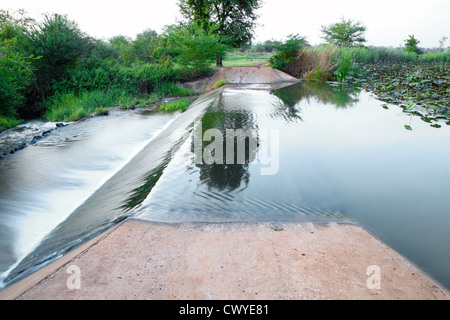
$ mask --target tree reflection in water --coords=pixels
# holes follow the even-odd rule
[[[200,184],[204,184],[210,189],[229,192],[243,190],[248,186],[250,178],[249,165],[257,152],[258,146],[252,150],[249,141],[249,136],[245,137],[245,161],[241,164],[237,164],[237,141],[235,141],[233,163],[227,160],[226,135],[227,129],[236,130],[240,129],[247,133],[251,131],[254,135],[254,139],[258,140],[258,128],[253,110],[244,108],[235,109],[224,104],[224,96],[220,95],[218,102],[210,106],[202,118],[201,123],[201,134],[202,152],[211,144],[215,142],[214,138],[210,141],[203,141],[204,133],[210,129],[215,129],[221,132],[223,136],[223,160],[210,164],[200,161],[194,165],[200,169]],[[272,91],[270,93],[278,98],[278,102],[273,105],[274,109],[271,116],[277,118],[282,118],[288,122],[302,121],[299,103],[304,100],[308,102],[313,99],[325,104],[333,104],[338,108],[350,107],[358,102],[358,92],[343,86],[332,86],[327,84],[312,82],[304,82]],[[194,140],[191,148],[194,153]]]

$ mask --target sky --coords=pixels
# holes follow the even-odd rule
[[[410,34],[422,42],[418,45],[425,48],[438,47],[443,36],[449,37],[445,45],[450,47],[450,0],[383,0],[373,1],[351,0],[328,0],[314,1],[292,0],[263,0],[263,5],[259,12],[254,42],[261,42],[267,40],[284,40],[290,34],[298,34],[306,37],[310,44],[315,45],[323,43],[322,35],[320,30],[321,26],[337,22],[342,18],[360,22],[366,26],[366,45],[401,47]],[[22,8],[31,16],[39,20],[43,13],[54,13],[67,14],[70,19],[78,23],[81,30],[93,37],[106,40],[116,35],[124,35],[133,38],[146,29],[153,29],[159,33],[165,25],[176,23],[181,17],[177,4],[179,0],[129,0],[125,1],[105,0],[80,0],[76,1],[58,0],[1,0],[0,9],[14,10]]]

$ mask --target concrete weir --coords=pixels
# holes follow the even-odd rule
[[[314,224],[307,222],[295,222],[271,223],[267,222],[229,223],[176,222],[170,223],[150,221],[137,217],[127,219],[29,276],[11,285],[0,293],[0,299],[35,300],[93,300],[100,299],[179,300],[183,299],[202,300],[211,299],[256,300],[394,300],[398,299],[417,300],[448,300],[450,296],[447,291],[418,268],[359,226],[341,223]],[[271,67],[252,67],[220,68],[212,78],[204,80],[201,86],[207,88],[222,79],[235,84],[273,84],[299,81]]]
[[[275,225],[268,223],[162,223],[130,219],[72,252],[49,266],[12,286],[0,294],[1,299],[35,300],[48,299],[96,300],[101,299],[176,300],[180,299],[205,300],[210,299],[257,300],[317,300],[388,300],[401,299],[448,300],[448,294],[416,268],[361,228],[353,225],[340,224],[318,225],[307,223],[287,223]]]
[[[205,79],[186,84],[187,86],[199,91],[208,91],[214,89],[215,84],[220,81],[225,81],[228,83],[238,85],[260,85],[264,89],[264,85],[272,88],[276,88],[298,82],[300,80],[279,70],[269,67],[261,65],[257,65],[255,66],[247,66],[225,67],[217,68],[212,76]]]

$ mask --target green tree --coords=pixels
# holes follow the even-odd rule
[[[152,56],[156,46],[156,40],[158,36],[157,32],[151,29],[148,29],[143,32],[137,35],[135,40],[133,41],[133,45],[137,58],[142,61],[149,62],[153,61]]]
[[[21,106],[24,101],[23,91],[29,84],[31,82],[33,70],[31,65],[32,57],[25,57],[22,53],[17,51],[16,46],[17,42],[17,38],[0,40],[0,115],[15,117],[17,108]]]
[[[210,27],[206,29],[195,23],[193,23],[186,27],[175,27],[169,28],[167,35],[168,44],[172,47],[171,52],[176,53],[176,60],[182,65],[186,67],[192,68],[195,73],[204,73],[208,71],[212,62],[217,59],[218,56],[223,56],[225,53],[227,48],[225,44],[221,43],[215,29]]]
[[[80,58],[89,54],[93,47],[93,41],[81,31],[75,22],[69,20],[65,15],[53,14],[44,14],[44,20],[30,33],[29,48],[29,52],[35,56],[42,57],[34,62],[35,72],[35,80],[28,94],[32,101],[28,101],[33,107],[27,112],[34,113],[39,112],[39,104],[47,97],[52,94],[52,84],[62,79],[68,70],[76,68]]]
[[[404,41],[405,43],[405,51],[407,52],[419,54],[422,54],[423,52],[418,46],[418,44],[421,42],[415,38],[414,35],[410,35],[409,38]]]
[[[322,38],[328,43],[332,45],[343,46],[358,46],[363,45],[366,41],[364,34],[367,28],[359,22],[353,22],[351,19],[347,20],[341,17],[341,21],[330,25],[321,27],[321,32],[324,34]]]
[[[132,39],[126,36],[121,35],[117,35],[109,39],[109,43],[112,48],[116,50],[119,54],[119,59],[123,63],[127,65],[131,65],[132,63],[136,62],[137,58],[136,48],[133,44]]]
[[[0,115],[11,117],[15,116],[19,108],[23,105],[25,100],[24,91],[31,82],[33,73],[32,64],[34,57],[27,53],[28,39],[29,32],[34,25],[35,21],[25,15],[23,9],[16,12],[11,12],[4,10],[0,10]]]
[[[262,5],[262,0],[179,0],[179,6],[182,14],[185,19],[190,22],[195,22],[207,29],[212,25],[217,25],[217,33],[220,38],[220,42],[232,48],[239,48],[243,46],[250,45],[254,34],[254,30],[258,16],[256,12]],[[216,60],[217,66],[222,66],[222,57],[220,55]]]

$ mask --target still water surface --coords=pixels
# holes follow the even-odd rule
[[[450,126],[435,127],[393,105],[383,108],[382,103],[364,91],[315,83],[302,83],[275,90],[263,90],[241,87],[225,87],[201,98],[182,114],[123,112],[74,124],[57,130],[50,137],[3,160],[0,170],[0,268],[5,285],[128,216],[155,221],[196,221],[219,222],[248,221],[297,221],[354,223],[362,226],[417,265],[445,286],[450,288],[450,196],[449,149]],[[223,164],[198,162],[195,157],[197,132],[204,138],[208,129],[215,129],[225,134],[227,129],[239,129],[253,133],[257,140],[256,157],[252,162],[247,151],[245,163],[240,164],[227,163],[224,148]],[[202,141],[203,149],[211,142]],[[265,169],[272,169],[269,174],[262,174]]]

